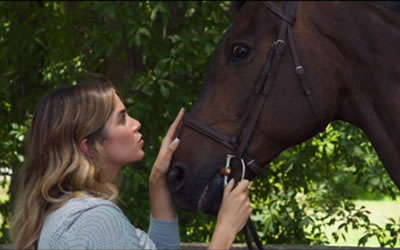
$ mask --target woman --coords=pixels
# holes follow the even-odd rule
[[[27,140],[25,161],[20,176],[16,207],[11,228],[11,237],[16,248],[106,248],[110,249],[123,248],[179,248],[180,241],[178,223],[166,181],[166,177],[172,155],[180,143],[174,136],[184,114],[182,109],[164,137],[157,159],[149,177],[151,206],[150,226],[147,234],[133,226],[115,203],[118,197],[118,189],[113,183],[122,166],[140,160],[144,157],[142,136],[140,132],[141,124],[127,114],[125,107],[110,82],[100,77],[96,77],[88,82],[57,89],[43,97],[36,108]],[[214,233],[209,248],[229,248],[237,234],[244,225],[251,213],[248,196],[248,181],[241,181],[233,190],[233,181],[224,189],[224,196]]]

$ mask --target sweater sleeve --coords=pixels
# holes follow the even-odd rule
[[[149,235],[150,237],[159,249],[180,249],[180,239],[179,230],[178,219],[171,221],[164,221],[156,219],[150,216],[150,220]]]

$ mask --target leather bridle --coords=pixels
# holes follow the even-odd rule
[[[287,1],[284,9],[275,3],[270,1],[264,1],[261,3],[276,15],[281,18],[281,22],[278,37],[273,43],[265,63],[261,70],[254,89],[254,95],[242,118],[241,123],[237,131],[233,136],[224,134],[219,131],[204,124],[187,113],[182,124],[206,136],[223,145],[233,153],[232,155],[228,154],[226,160],[226,168],[230,167],[231,158],[235,158],[241,162],[242,168],[242,178],[244,178],[247,171],[253,174],[245,177],[250,179],[254,178],[262,172],[262,168],[257,164],[256,160],[247,153],[247,149],[257,125],[265,103],[266,99],[270,93],[287,43],[290,48],[295,67],[294,69],[307,99],[313,115],[318,123],[321,131],[323,130],[322,118],[316,106],[312,95],[312,91],[305,78],[304,68],[300,62],[296,46],[292,29],[296,19],[297,1]],[[252,232],[258,247],[262,249],[261,243],[257,241],[259,237]],[[246,238],[249,248],[252,249],[252,245],[249,241],[247,231]],[[248,227],[254,227],[253,223],[248,223]]]

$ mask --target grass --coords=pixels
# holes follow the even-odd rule
[[[365,206],[371,213],[369,217],[372,222],[382,227],[388,222],[388,218],[391,217],[397,221],[400,216],[400,201],[391,201],[385,200],[379,201],[363,200],[359,200],[354,202],[357,207]],[[338,242],[335,242],[331,234],[333,232],[337,229],[337,225],[335,225],[330,227],[326,228],[328,237],[331,243],[328,245],[335,246],[357,246],[359,239],[365,234],[363,229],[355,230],[350,227],[346,237],[346,242],[341,237]],[[373,238],[369,238],[366,244],[366,247],[380,247],[378,240],[374,236]],[[399,241],[395,247],[400,247]]]

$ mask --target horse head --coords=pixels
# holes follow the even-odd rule
[[[168,177],[169,187],[175,202],[186,211],[194,211],[198,209],[207,214],[217,214],[220,205],[225,175],[220,175],[219,170],[227,165],[232,169],[229,178],[239,180],[243,178],[254,179],[280,152],[289,147],[304,141],[323,130],[330,121],[340,119],[359,125],[348,104],[354,101],[351,69],[346,68],[347,62],[343,52],[342,43],[351,38],[348,32],[340,32],[339,28],[348,21],[328,14],[334,8],[339,12],[342,7],[336,3],[330,2],[254,2],[250,1],[243,4],[230,27],[224,35],[204,80],[198,97],[190,112],[186,117],[180,132],[181,143],[174,157]]]

